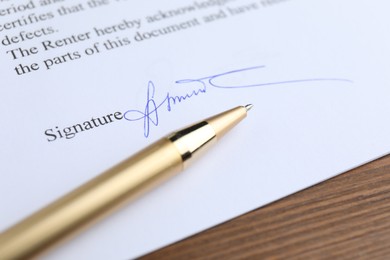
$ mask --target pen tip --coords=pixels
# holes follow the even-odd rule
[[[253,105],[251,104],[249,104],[245,106],[245,108],[247,112],[252,109]]]

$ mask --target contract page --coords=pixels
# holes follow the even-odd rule
[[[101,0],[76,1],[58,0],[0,0],[0,119],[0,227],[2,231],[170,132],[238,105],[254,104],[249,116],[189,169],[70,240],[44,255],[43,259],[127,259],[137,257],[177,241],[363,164],[390,152],[390,123],[387,119],[390,111],[390,37],[388,33],[390,3],[386,1],[337,0],[199,0],[151,1]]]

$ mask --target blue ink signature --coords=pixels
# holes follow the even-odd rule
[[[351,80],[339,78],[317,78],[301,79],[284,81],[262,82],[246,85],[225,85],[216,83],[216,79],[222,78],[230,75],[237,74],[249,71],[264,69],[267,66],[255,66],[253,67],[243,68],[209,76],[196,79],[183,79],[174,82],[177,84],[184,84],[195,83],[199,85],[198,88],[184,95],[172,95],[168,92],[163,100],[157,103],[155,99],[156,87],[153,81],[148,81],[146,103],[143,111],[134,109],[128,110],[124,113],[124,118],[129,121],[136,121],[143,120],[144,135],[147,139],[150,133],[151,126],[159,126],[159,110],[164,106],[169,113],[172,109],[172,106],[176,104],[200,95],[207,93],[207,87],[211,87],[221,89],[238,89],[260,87],[274,85],[291,84],[309,82],[333,81],[353,83]]]

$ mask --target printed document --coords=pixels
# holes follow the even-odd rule
[[[254,104],[251,114],[189,169],[45,255],[43,259],[127,259],[141,256],[380,157],[390,152],[390,36],[388,32],[390,2],[383,0],[367,1],[353,0],[191,0],[159,1],[93,0],[0,0],[0,116],[1,120],[0,137],[0,227],[2,231],[167,134],[202,119],[239,105]]]

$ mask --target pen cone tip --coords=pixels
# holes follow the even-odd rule
[[[223,112],[205,120],[206,121],[212,126],[218,139],[220,138],[237,124],[243,119],[247,116],[247,114],[248,106],[243,106],[241,105],[236,107],[229,110]]]
[[[253,105],[251,104],[247,104],[245,107],[245,108],[247,112],[252,109]]]

